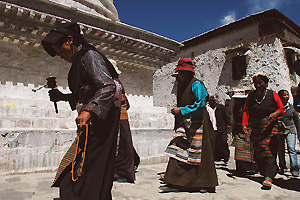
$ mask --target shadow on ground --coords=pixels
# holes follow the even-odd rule
[[[276,178],[273,181],[273,185],[275,185],[283,189],[291,190],[295,191],[300,192],[300,179],[298,178],[286,175],[281,175],[284,177]],[[261,184],[263,182],[264,178],[264,177],[261,176],[259,177],[256,176],[258,175],[253,173],[245,176],[236,175],[236,170],[228,169],[225,164],[220,164],[222,165],[216,165],[216,169],[220,169],[228,172],[230,173],[226,174],[228,177],[233,178],[238,177],[242,178],[246,178],[252,181],[254,181]]]

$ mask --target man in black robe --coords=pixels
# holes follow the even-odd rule
[[[119,124],[122,89],[122,85],[118,79],[118,75],[112,65],[105,56],[98,52],[94,46],[88,44],[85,39],[80,33],[80,26],[76,23],[63,23],[58,27],[50,31],[42,41],[42,44],[46,52],[52,56],[57,55],[72,64],[68,77],[69,88],[72,93],[68,94],[63,94],[57,90],[52,90],[49,94],[50,100],[55,102],[63,100],[69,102],[72,110],[77,109],[79,116],[75,119],[78,126],[78,136],[62,159],[52,187],[60,187],[60,200],[107,200],[112,199],[111,194],[111,190],[113,183],[113,177],[114,161],[116,149],[116,140]]]

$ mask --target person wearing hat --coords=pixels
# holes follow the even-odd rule
[[[254,159],[257,164],[260,174],[264,176],[265,178],[262,184],[263,184],[262,189],[270,189],[272,186],[272,182],[274,178],[278,171],[278,167],[276,162],[276,158],[278,149],[278,142],[277,138],[278,130],[278,120],[284,113],[284,107],[282,102],[280,98],[276,92],[271,90],[267,89],[269,79],[264,72],[259,72],[254,75],[252,79],[255,87],[255,90],[249,93],[246,100],[243,113],[242,125],[244,133],[248,133],[247,129],[249,125],[251,129],[251,141],[253,145],[254,151]]]
[[[193,76],[195,75],[193,60],[185,58],[181,58],[178,63],[172,76],[175,76],[178,83],[177,98],[177,107],[172,108],[171,112],[175,117],[175,133],[173,138],[170,142],[165,151],[165,155],[169,157],[169,162],[165,174],[161,177],[166,185],[159,187],[163,192],[190,191],[211,192],[215,192],[215,188],[218,184],[218,181],[214,161],[212,142],[213,142],[212,138],[215,133],[210,117],[206,108],[206,103],[208,95],[207,91],[203,83]]]
[[[46,52],[53,57],[58,56],[72,64],[68,76],[68,83],[71,94],[63,94],[58,90],[54,90],[49,93],[50,100],[55,102],[63,100],[68,101],[72,110],[78,109],[78,116],[76,119],[78,136],[73,143],[63,158],[57,171],[52,187],[60,187],[60,200],[107,200],[112,199],[111,194],[111,190],[113,183],[114,163],[116,148],[116,142],[119,125],[122,89],[122,84],[118,79],[118,75],[113,66],[104,55],[97,51],[95,47],[89,44],[81,33],[79,24],[73,22],[69,23],[63,23],[56,28],[51,30],[42,41],[42,45]]]

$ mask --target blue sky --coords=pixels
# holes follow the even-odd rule
[[[274,8],[280,11],[300,27],[300,0],[114,0],[114,4],[118,11],[121,22],[149,31],[180,42],[201,34],[228,23],[265,10]]]

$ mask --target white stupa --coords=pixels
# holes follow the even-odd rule
[[[119,19],[117,10],[113,3],[113,0],[46,0],[44,1],[49,1],[53,3],[59,4],[70,8],[79,10],[86,13],[110,19],[114,21],[120,21]]]

